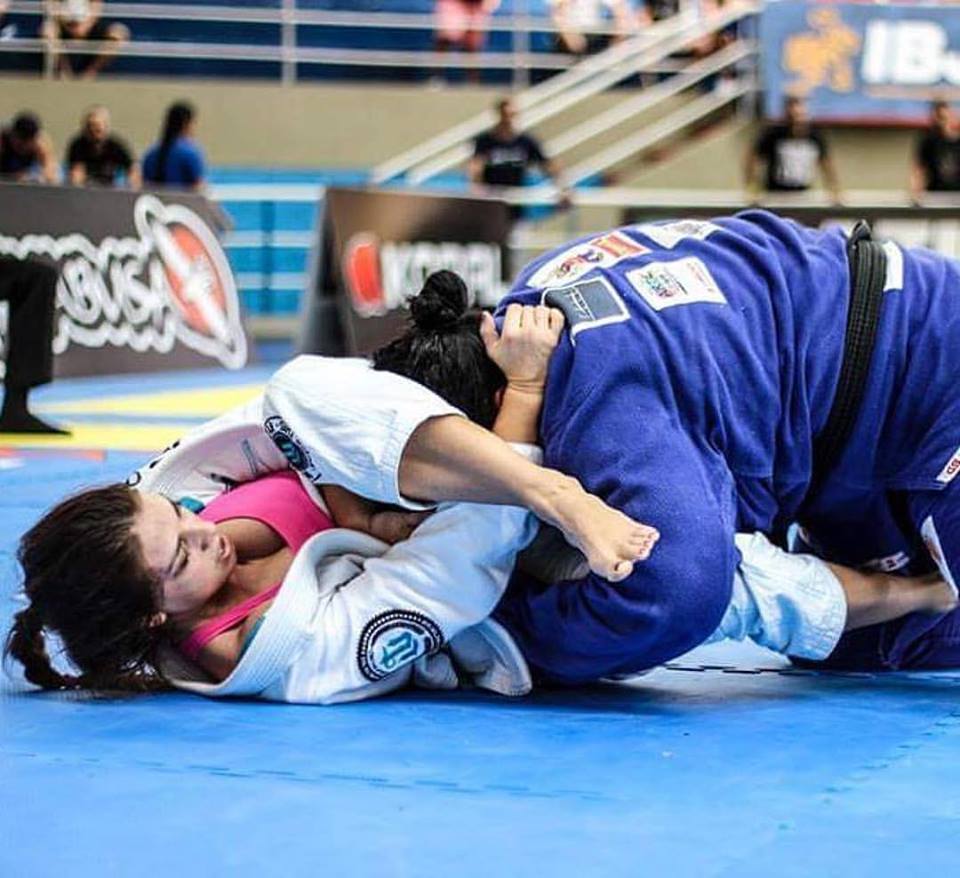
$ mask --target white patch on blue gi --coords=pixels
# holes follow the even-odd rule
[[[671,307],[701,302],[727,305],[726,298],[703,261],[695,257],[689,257],[667,262],[653,262],[627,272],[626,278],[647,303],[658,312]]]
[[[956,581],[947,563],[937,530],[932,516],[928,516],[921,525],[921,535],[927,548],[944,578],[951,587],[955,595],[960,595]]]

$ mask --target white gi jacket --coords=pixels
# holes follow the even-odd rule
[[[216,685],[172,648],[165,651],[161,665],[176,686],[211,696],[257,696],[272,700],[328,704],[371,697],[404,687],[414,674],[414,663],[438,685],[451,685],[452,669],[442,663],[432,668],[422,661],[467,627],[485,620],[503,594],[518,551],[533,538],[537,523],[525,509],[464,503],[442,505],[408,540],[390,547],[367,535],[337,528],[314,536],[299,550],[261,627],[230,677]],[[194,430],[130,477],[130,485],[181,501],[191,498],[206,503],[233,483],[246,481],[295,463],[305,480],[339,484],[369,498],[413,508],[424,507],[399,495],[398,468],[403,449],[415,428],[429,417],[459,413],[425,388],[397,376],[373,371],[365,361],[300,356],[277,373],[262,396]],[[538,449],[525,449],[526,454],[537,457]]]

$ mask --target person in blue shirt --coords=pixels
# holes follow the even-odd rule
[[[565,312],[569,330],[552,358],[544,396],[541,435],[546,465],[576,476],[586,489],[662,534],[656,552],[626,580],[613,584],[595,575],[547,585],[519,573],[495,612],[542,680],[571,683],[644,670],[675,657],[710,637],[728,608],[738,555],[733,534],[756,531],[782,536],[793,522],[802,524],[804,537],[823,559],[855,567],[918,572],[937,569],[955,591],[960,562],[960,398],[956,391],[960,349],[960,265],[930,251],[883,245],[886,260],[874,348],[855,422],[829,472],[815,479],[817,441],[825,433],[841,381],[852,280],[847,237],[841,229],[813,230],[760,210],[731,217],[630,226],[570,243],[530,263],[500,306],[500,318],[511,304],[548,304]],[[944,614],[918,615],[847,634],[826,663],[846,667],[960,667],[960,610]],[[383,365],[422,382],[455,403],[455,361],[438,370],[446,348],[435,340]]]
[[[149,149],[143,157],[143,179],[147,185],[174,187],[199,190],[204,186],[205,166],[203,152],[194,139],[196,124],[196,110],[190,103],[178,102],[170,106],[167,111],[160,141]]]

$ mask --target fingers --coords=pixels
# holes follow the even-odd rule
[[[481,319],[480,328],[480,335],[488,355],[491,355],[491,351],[497,344],[500,337],[497,331],[496,325],[493,316],[488,312],[484,312]]]
[[[503,336],[514,335],[518,333],[522,325],[524,306],[515,303],[508,306],[503,322],[502,333]]]

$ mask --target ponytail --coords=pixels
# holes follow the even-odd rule
[[[24,667],[24,675],[28,681],[44,689],[75,689],[82,687],[82,678],[72,676],[62,675],[53,668],[46,649],[42,623],[33,607],[29,607],[17,613],[5,647],[5,654],[19,662]]]
[[[195,116],[195,108],[188,102],[177,102],[170,106],[167,111],[161,136],[160,147],[157,154],[157,164],[155,178],[155,182],[162,184],[168,181],[167,164],[172,147],[181,136]]]

